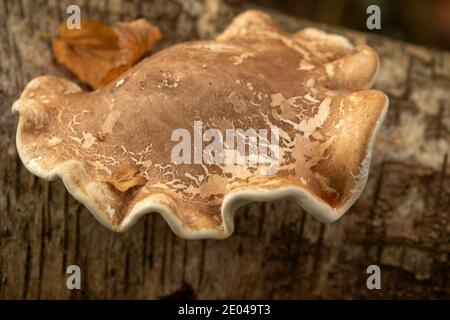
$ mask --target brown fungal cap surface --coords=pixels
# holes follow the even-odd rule
[[[71,194],[80,201],[106,226],[117,231],[126,230],[144,213],[159,212],[178,235],[187,238],[225,238],[233,232],[233,216],[238,207],[252,201],[266,201],[284,197],[292,198],[304,209],[322,221],[331,222],[341,217],[358,198],[366,182],[374,139],[387,110],[388,98],[381,92],[369,89],[377,73],[379,62],[376,53],[368,46],[354,46],[345,38],[313,29],[304,29],[292,35],[285,34],[266,14],[256,11],[247,11],[236,18],[227,29],[214,40],[186,42],[166,49],[144,60],[102,89],[86,93],[70,81],[50,76],[39,77],[30,82],[12,109],[20,114],[17,134],[17,147],[22,161],[33,174],[48,180],[60,177]],[[205,133],[214,127],[224,134],[230,129],[277,129],[280,134],[277,171],[267,174],[267,164],[253,163],[195,163],[196,146],[192,145],[191,163],[173,163],[172,152],[177,143],[172,136],[175,130],[184,129],[194,141],[200,127],[201,147],[206,148]]]

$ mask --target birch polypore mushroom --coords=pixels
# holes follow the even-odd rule
[[[315,29],[304,29],[292,35],[285,34],[266,14],[256,11],[248,11],[237,17],[226,30],[214,40],[187,42],[165,49],[136,65],[104,88],[91,92],[84,92],[71,81],[51,76],[38,77],[28,84],[13,108],[20,116],[17,134],[17,146],[20,157],[29,171],[46,180],[61,178],[70,193],[81,202],[106,226],[117,231],[126,230],[143,215],[152,212],[159,212],[177,235],[186,238],[225,238],[233,232],[233,217],[238,208],[250,202],[289,198],[321,221],[331,222],[340,218],[358,198],[366,183],[374,141],[387,110],[388,98],[381,92],[369,89],[376,75],[379,65],[377,54],[366,45],[353,46],[345,37],[325,33]]]

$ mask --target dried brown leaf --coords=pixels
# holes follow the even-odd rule
[[[108,177],[104,181],[109,183],[121,192],[124,192],[131,188],[138,186],[144,185],[148,180],[142,176],[139,176],[138,173],[139,170],[137,166],[127,166],[118,172],[113,176]]]
[[[75,29],[71,30],[67,28],[66,24],[62,24],[59,28],[58,36],[53,42],[53,48],[56,58],[59,63],[63,64],[75,74],[79,79],[88,84],[95,89],[105,85],[127,70],[142,57],[146,50],[161,38],[161,34],[158,27],[154,26],[144,19],[140,19],[130,22],[120,22],[116,23],[114,30],[98,21],[92,20],[81,20],[81,29]]]
[[[143,18],[129,22],[117,22],[114,29],[119,37],[119,45],[121,49],[121,65],[133,64],[138,61],[145,51],[161,38],[161,34],[159,28],[151,24]]]

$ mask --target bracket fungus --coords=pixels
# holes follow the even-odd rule
[[[215,40],[193,41],[179,44],[163,50],[135,65],[113,82],[98,90],[84,93],[74,82],[51,76],[41,76],[31,81],[13,106],[13,111],[20,114],[16,140],[19,155],[28,170],[46,180],[61,178],[69,192],[106,226],[116,231],[126,230],[143,215],[152,212],[160,213],[175,233],[184,238],[224,238],[233,233],[235,210],[250,202],[288,198],[321,221],[331,222],[340,218],[358,198],[366,183],[374,141],[388,108],[388,98],[384,93],[370,89],[379,67],[379,59],[374,50],[365,45],[353,46],[346,38],[309,28],[290,35],[285,33],[264,13],[252,10],[240,14]],[[268,154],[277,153],[278,164],[274,172],[266,173],[267,163],[230,161],[216,162],[200,161],[207,158],[208,142],[223,138],[228,129],[247,133],[252,127],[256,133],[260,152],[264,144],[258,130],[278,130],[277,149],[270,146]],[[194,160],[173,162],[173,148],[183,141],[174,141],[173,132],[179,129],[194,140],[191,146],[180,148],[180,152],[192,151]],[[217,129],[223,134],[207,135]],[[210,152],[221,153],[219,149],[209,148]],[[202,131],[195,129],[200,122]]]

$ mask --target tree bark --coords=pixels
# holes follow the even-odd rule
[[[189,39],[213,37],[243,8],[234,8],[215,0],[165,1],[18,1],[0,0],[0,299],[152,298],[171,297],[228,298],[450,298],[450,161],[449,157],[450,125],[450,53],[416,46],[374,35],[321,25],[270,12],[289,33],[309,25],[345,35],[356,43],[367,43],[380,53],[382,66],[375,86],[390,96],[390,108],[376,144],[368,183],[360,199],[342,219],[330,226],[320,223],[288,201],[248,205],[237,214],[235,234],[226,240],[185,241],[174,235],[159,215],[149,214],[128,232],[120,235],[107,230],[67,193],[61,181],[48,183],[28,173],[18,157],[14,142],[17,118],[11,114],[10,108],[30,79],[43,74],[73,77],[54,61],[50,44],[59,24],[65,19],[67,6],[75,2],[80,5],[83,18],[98,19],[106,23],[144,17],[161,27],[164,38],[155,50]],[[68,290],[66,268],[73,264],[80,265],[82,273],[82,290]],[[373,263],[381,267],[381,290],[370,290],[366,287],[367,267]]]

